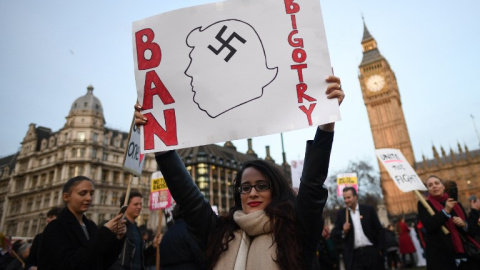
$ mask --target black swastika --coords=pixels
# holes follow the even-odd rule
[[[237,50],[229,44],[235,38],[244,44],[247,41],[239,35],[235,32],[234,32],[229,36],[227,40],[223,40],[222,36],[227,28],[227,27],[228,26],[224,25],[215,38],[222,44],[220,48],[218,50],[213,47],[214,46],[209,45],[208,47],[211,51],[217,55],[226,47],[230,52],[228,54],[224,59],[227,63],[231,58],[234,54],[235,54]]]

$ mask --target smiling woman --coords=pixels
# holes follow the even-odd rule
[[[113,263],[118,256],[122,245],[124,236],[126,232],[125,221],[121,220],[122,214],[118,215],[103,226],[99,228],[94,222],[86,218],[84,214],[89,209],[92,204],[93,196],[95,188],[92,180],[84,176],[78,176],[69,180],[64,184],[63,191],[63,199],[65,203],[65,207],[57,218],[49,223],[44,231],[39,254],[40,261],[38,267],[40,269],[106,269]]]

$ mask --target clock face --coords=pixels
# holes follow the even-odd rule
[[[383,76],[379,75],[371,75],[373,76],[369,77],[366,83],[366,85],[369,91],[373,92],[377,92],[383,89],[385,85],[385,80]]]

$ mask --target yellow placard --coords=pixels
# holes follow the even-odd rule
[[[168,188],[164,178],[162,177],[158,178],[156,178],[152,179],[151,184],[151,192],[154,192],[162,190],[167,190]]]

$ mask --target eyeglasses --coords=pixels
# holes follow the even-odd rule
[[[256,191],[259,192],[265,191],[271,188],[271,183],[268,181],[260,181],[255,185],[251,185],[246,183],[240,185],[242,186],[238,187],[237,191],[242,194],[246,194],[250,193],[252,188],[255,188]]]

